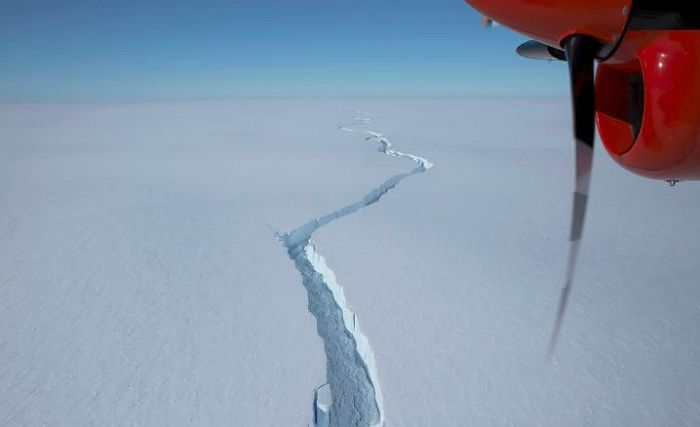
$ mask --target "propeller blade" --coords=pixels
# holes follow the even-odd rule
[[[575,190],[573,194],[573,207],[569,249],[565,281],[561,293],[557,315],[550,340],[549,351],[549,358],[553,356],[560,332],[572,284],[579,251],[579,246],[583,231],[588,198],[593,156],[593,147],[595,131],[595,102],[594,79],[594,62],[600,45],[596,40],[586,36],[575,35],[567,39],[565,46],[566,58],[568,59],[572,98],[575,152]]]
[[[534,40],[530,40],[518,46],[516,50],[517,54],[527,59],[544,60],[550,61],[557,60],[566,61],[566,55],[564,51],[554,48]]]

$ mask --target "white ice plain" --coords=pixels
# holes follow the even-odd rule
[[[340,285],[371,346],[381,390],[385,426],[692,426],[700,424],[700,262],[699,186],[690,182],[672,187],[635,176],[617,167],[600,148],[597,152],[588,219],[577,276],[556,357],[548,363],[546,350],[564,270],[573,172],[568,101],[535,99],[349,99],[345,100],[283,100],[111,105],[8,105],[0,107],[0,426],[87,425],[306,426],[311,415],[312,391],[326,381],[326,356],[299,272],[275,236],[356,201],[389,178],[413,170],[413,161],[382,155],[376,142],[339,129],[360,108],[372,117],[371,129],[391,140],[394,150],[426,157],[436,166],[428,172],[407,178],[376,202],[317,231],[311,240]]]

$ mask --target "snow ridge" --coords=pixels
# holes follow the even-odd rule
[[[356,202],[314,219],[287,233],[278,235],[302,277],[302,282],[308,293],[308,308],[317,320],[317,331],[324,344],[327,361],[327,375],[332,397],[330,423],[331,427],[362,426],[380,427],[384,425],[384,418],[382,398],[374,355],[367,338],[360,330],[356,316],[349,308],[342,287],[338,283],[333,272],[326,264],[324,259],[309,241],[315,231],[334,221],[379,201],[381,197],[409,176],[425,172],[433,166],[427,159],[390,149],[391,144],[382,134],[369,130],[357,129],[353,126],[370,124],[370,119],[363,113],[357,113],[352,124],[340,126],[342,131],[367,134],[366,140],[380,142],[379,151],[389,156],[407,158],[416,163],[416,167],[410,171],[391,177]]]

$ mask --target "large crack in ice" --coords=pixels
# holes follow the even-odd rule
[[[287,233],[278,235],[302,277],[302,282],[308,293],[308,308],[317,321],[317,331],[323,342],[327,361],[327,379],[331,392],[330,427],[365,426],[380,427],[384,425],[384,414],[381,393],[374,356],[367,337],[360,330],[356,316],[349,308],[343,290],[332,271],[310,241],[314,232],[334,221],[355,212],[378,201],[388,192],[409,176],[425,172],[433,166],[427,159],[390,149],[391,144],[382,134],[369,130],[354,128],[360,125],[369,125],[370,119],[359,113],[352,124],[340,126],[342,131],[365,134],[366,140],[380,142],[379,151],[389,156],[407,158],[417,164],[414,169],[391,177],[356,202],[314,219]]]

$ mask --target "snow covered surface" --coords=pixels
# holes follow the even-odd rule
[[[310,420],[313,390],[326,381],[326,356],[299,272],[275,236],[358,200],[389,178],[415,169],[413,161],[379,154],[376,142],[339,129],[359,109],[368,112],[372,129],[392,141],[394,149],[424,157],[436,165],[427,173],[410,176],[376,202],[317,231],[311,240],[338,281],[372,348],[383,399],[385,426],[469,425],[520,426],[692,426],[700,424],[700,262],[699,186],[684,182],[674,187],[637,177],[617,167],[600,148],[597,152],[587,224],[576,281],[555,359],[547,362],[546,349],[564,271],[573,172],[568,100],[502,99],[347,99],[343,100],[279,100],[101,105],[1,105],[0,111],[0,424],[9,426],[50,425],[223,425],[304,426]]]

